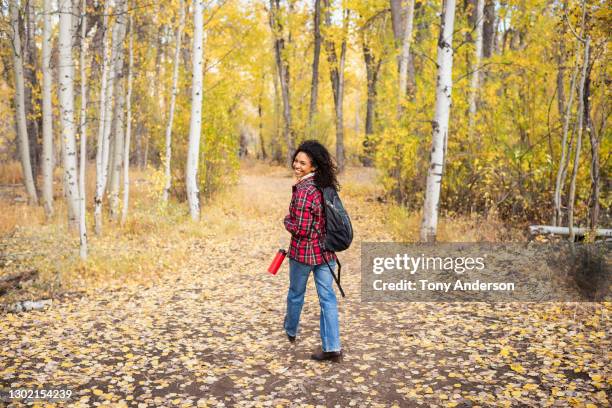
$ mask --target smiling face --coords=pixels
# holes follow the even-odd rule
[[[316,170],[317,169],[313,166],[311,158],[304,152],[299,152],[295,157],[292,168],[293,166],[294,173],[296,177],[300,178]]]

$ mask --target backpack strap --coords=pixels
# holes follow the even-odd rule
[[[338,265],[338,275],[337,277],[333,270],[329,265],[327,261],[323,255],[323,258],[331,273],[335,281],[342,296],[342,297],[346,297],[340,283],[341,271],[341,264],[339,260],[336,255],[336,262]]]

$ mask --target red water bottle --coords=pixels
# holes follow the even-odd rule
[[[279,249],[279,250],[268,268],[268,272],[272,274],[272,275],[276,275],[279,269],[287,254],[287,251],[283,249]]]

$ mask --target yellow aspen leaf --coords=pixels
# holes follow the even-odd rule
[[[602,380],[602,376],[598,374],[594,374],[596,375],[591,375],[591,379],[596,382],[600,382]]]
[[[364,378],[360,376],[353,379],[353,381],[357,383],[362,383],[364,380]]]
[[[538,389],[538,385],[533,383],[528,383],[523,386],[523,389],[530,391],[532,391]]]
[[[512,363],[514,364],[510,364],[510,368],[514,371],[521,374],[526,372],[525,368],[520,364],[518,363]]]
[[[103,391],[98,389],[94,389],[93,392],[93,394],[99,396],[103,394]]]

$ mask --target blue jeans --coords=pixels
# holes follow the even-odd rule
[[[309,265],[290,259],[290,284],[287,299],[287,312],[285,317],[284,326],[287,334],[291,336],[296,336],[298,331],[299,321],[310,271],[313,270],[317,293],[319,298],[320,310],[320,333],[323,351],[328,352],[341,350],[341,346],[339,336],[339,326],[337,300],[333,287],[333,279],[331,271],[325,263],[320,265]],[[335,268],[335,260],[328,263],[331,268]]]

